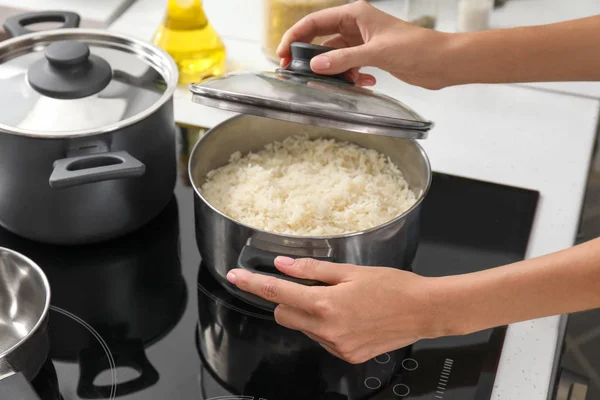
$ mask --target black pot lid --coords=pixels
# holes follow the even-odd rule
[[[73,28],[49,30],[17,37],[0,43],[0,127],[0,131],[29,136],[49,138],[93,135],[119,129],[143,119],[169,100],[177,85],[178,73],[173,61],[164,51],[149,44],[123,36],[99,30]]]
[[[301,123],[366,133],[414,139],[425,139],[433,124],[402,103],[392,98],[369,89],[357,86],[340,76],[328,76],[315,74],[310,68],[309,62],[314,56],[330,50],[326,47],[303,43],[292,43],[292,61],[287,68],[274,71],[257,72],[235,72],[190,85],[193,101],[200,104],[236,112]]]

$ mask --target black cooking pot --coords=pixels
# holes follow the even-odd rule
[[[177,84],[178,72],[175,63],[166,52],[150,44],[103,30],[78,29],[79,16],[73,13],[58,11],[18,15],[7,20],[3,26],[14,38],[0,43],[0,161],[0,225],[19,235],[33,240],[54,244],[86,244],[111,239],[130,233],[152,220],[167,204],[172,196],[176,178],[175,128],[172,96]],[[63,21],[63,28],[33,33],[26,26],[33,23]]]
[[[131,367],[139,373],[139,378],[117,384],[116,393],[122,395],[137,392],[156,383],[160,377],[145,355],[145,349],[171,331],[181,318],[187,303],[187,290],[181,271],[181,264],[179,256],[179,239],[178,208],[176,200],[173,196],[172,200],[158,217],[138,231],[110,242],[84,246],[55,246],[28,241],[4,230],[0,230],[0,243],[9,245],[24,252],[41,265],[49,281],[54,294],[52,305],[73,315],[86,323],[101,336],[113,357],[116,367]],[[85,329],[73,329],[73,319],[58,315],[50,323],[50,355],[52,359],[80,363],[80,374],[77,391],[81,398],[110,398],[111,386],[98,385],[93,382],[100,374],[110,368],[106,360],[105,351],[98,340]]]
[[[320,345],[299,332],[282,327],[274,321],[273,314],[251,306],[233,296],[218,283],[205,265],[201,265],[198,275],[198,298],[199,320],[197,331],[197,345],[203,366],[221,386],[234,395],[255,396],[259,398],[292,400],[297,399],[364,399],[375,395],[396,372],[394,365],[398,366],[406,349],[384,354],[360,365],[349,364],[325,351]],[[217,397],[218,393],[208,393],[211,389],[205,385],[203,389],[207,398]]]

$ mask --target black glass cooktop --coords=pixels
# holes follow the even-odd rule
[[[305,336],[277,325],[270,314],[232,298],[213,278],[202,261],[195,244],[193,194],[186,177],[187,153],[198,135],[194,129],[182,129],[180,175],[173,200],[158,218],[139,231],[118,240],[94,246],[57,247],[32,243],[0,229],[0,246],[11,248],[30,257],[43,268],[51,283],[52,301],[50,317],[51,356],[33,383],[42,400],[119,399],[125,400],[192,399],[334,400],[366,399],[389,400],[486,400],[490,398],[505,331],[499,328],[465,336],[423,341],[409,347],[381,355],[361,365],[350,365],[332,356]],[[524,257],[538,198],[536,192],[435,173],[431,190],[423,205],[420,246],[412,268],[415,272],[430,276],[464,273],[514,262]]]

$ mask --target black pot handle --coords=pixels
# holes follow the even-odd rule
[[[132,380],[122,383],[116,383],[116,396],[124,396],[139,392],[157,383],[159,379],[159,375],[146,356],[141,340],[128,340],[117,344],[110,343],[109,347],[115,363],[115,367],[129,367],[139,372],[140,376]],[[95,347],[82,351],[79,359],[81,371],[77,389],[78,396],[82,398],[95,399],[106,399],[111,398],[111,393],[113,389],[111,385],[99,386],[94,384],[94,379],[107,369],[106,361],[103,350]]]
[[[274,253],[260,249],[251,246],[245,245],[242,249],[239,255],[237,264],[238,268],[244,269],[254,273],[272,276],[281,279],[308,286],[325,286],[326,284],[317,281],[297,278],[283,274],[274,266],[274,261],[277,256],[287,256],[293,258],[299,258],[296,256],[292,256],[278,253]],[[319,260],[333,262],[333,258],[329,257],[312,257]]]
[[[64,24],[59,28],[75,28],[79,27],[81,17],[77,14],[72,12],[62,11],[44,11],[42,12],[32,12],[15,15],[6,19],[3,25],[4,30],[12,37],[19,36],[35,32],[37,32],[26,28],[27,26],[38,23],[51,22],[60,22]]]
[[[8,399],[31,400],[40,400],[40,398],[31,385],[22,373],[16,373],[0,380],[0,399]]]
[[[119,179],[139,177],[145,174],[145,165],[125,151],[118,151],[116,152],[107,152],[76,156],[58,160],[54,162],[54,168],[49,180],[49,184],[52,188],[57,189],[67,188],[95,182]]]

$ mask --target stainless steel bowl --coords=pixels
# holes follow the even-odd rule
[[[49,338],[47,328],[50,303],[50,288],[48,280],[39,266],[28,258],[12,250],[0,247],[0,398],[19,398],[28,399],[33,398],[33,391],[27,382],[35,377],[44,363],[49,353]]]

